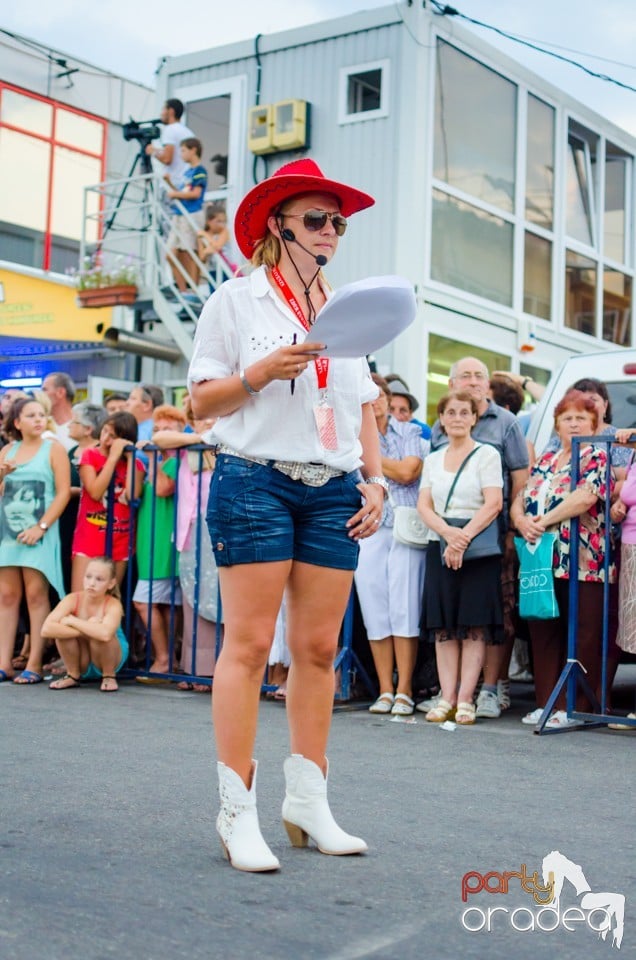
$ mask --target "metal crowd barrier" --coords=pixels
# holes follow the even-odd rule
[[[175,477],[173,526],[169,543],[159,547],[170,551],[171,582],[169,624],[169,670],[164,673],[152,672],[152,626],[153,612],[151,599],[147,601],[147,626],[143,626],[134,609],[132,598],[135,586],[136,522],[140,502],[134,498],[134,487],[127,492],[131,508],[128,559],[124,591],[124,630],[130,646],[129,662],[121,675],[132,678],[142,677],[159,681],[183,681],[213,686],[213,676],[196,672],[201,588],[205,578],[209,574],[202,559],[202,540],[207,504],[202,502],[203,492],[203,459],[206,452],[214,452],[215,448],[204,443],[192,444],[173,450],[163,450],[149,442],[142,452],[132,445],[126,448],[133,455],[133,485],[137,461],[141,459],[154,461],[149,544],[142,546],[149,550],[150,562],[149,570],[150,599],[153,595],[156,539],[157,463],[160,454],[177,458],[178,464]],[[195,551],[193,608],[192,613],[192,648],[187,669],[178,668],[174,660],[179,618],[177,559],[177,527],[179,496],[179,467],[182,453],[196,453],[198,457],[197,468],[196,523],[194,533]],[[353,648],[353,593],[343,620],[334,670],[340,672],[340,687],[335,699],[344,701],[350,699],[353,680],[358,673],[371,693],[373,684]],[[109,487],[107,521],[106,554],[112,555],[114,512],[114,477]],[[222,607],[220,591],[217,586],[214,663],[222,648]],[[135,649],[135,638],[141,632],[144,638],[142,663],[134,656],[141,651]],[[275,686],[267,683],[267,669],[262,686],[263,692],[276,690]]]
[[[607,455],[606,496],[604,504],[605,524],[603,602],[603,615],[601,645],[602,658],[601,667],[601,698],[600,702],[587,680],[585,667],[578,658],[578,615],[579,581],[578,576],[569,576],[568,642],[566,663],[545,707],[534,732],[540,735],[559,733],[604,726],[617,722],[636,727],[636,721],[614,715],[607,712],[607,692],[610,596],[609,569],[614,547],[614,540],[610,518],[611,502],[611,449],[614,438],[595,435],[588,437],[573,437],[572,442],[572,466],[571,491],[576,490],[580,474],[580,448],[583,443],[605,448]],[[564,686],[566,687],[566,711],[568,719],[581,721],[575,726],[552,728],[546,726],[557,699]],[[570,574],[574,568],[574,558],[578,574],[579,517],[570,520]],[[580,686],[594,707],[594,712],[576,711],[576,696]]]

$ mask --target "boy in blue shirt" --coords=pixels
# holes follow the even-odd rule
[[[192,255],[197,249],[197,232],[202,229],[204,222],[203,208],[205,191],[207,186],[207,172],[200,162],[202,153],[202,145],[200,140],[194,137],[190,137],[181,141],[180,150],[182,160],[188,165],[179,186],[175,187],[171,182],[167,174],[164,178],[168,185],[167,195],[172,200],[179,200],[189,216],[184,216],[181,209],[174,204],[171,230],[168,242],[170,263],[176,287],[182,292],[186,291],[189,287],[186,279],[176,265],[177,261],[190,278],[195,288],[199,283],[199,269]]]

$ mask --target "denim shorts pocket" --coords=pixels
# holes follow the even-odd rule
[[[246,497],[256,488],[264,482],[268,472],[268,468],[259,464],[239,458],[226,455],[218,458],[211,486],[208,504],[207,518],[209,522],[215,519],[223,523],[229,523],[243,515],[245,511]]]

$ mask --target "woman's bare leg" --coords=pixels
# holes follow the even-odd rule
[[[75,555],[72,559],[71,588],[72,593],[83,591],[83,585],[84,575],[87,567],[90,562],[91,558],[83,555]]]
[[[394,652],[393,636],[389,636],[378,640],[369,641],[369,645],[378,679],[380,693],[393,692]]]
[[[225,627],[223,647],[216,665],[212,701],[212,712],[218,759],[237,773],[248,788],[251,781],[253,749],[256,733],[260,691],[286,582],[291,568],[291,561],[244,564],[219,569]]]
[[[23,588],[21,569],[17,567],[2,567],[0,571],[0,668],[6,673],[7,677],[12,677],[14,673],[12,661],[19,619],[20,604]]]
[[[461,642],[461,666],[460,687],[458,695],[458,702],[465,703],[473,702],[475,689],[486,657],[486,646],[482,632],[478,630],[478,639],[469,638]]]
[[[457,689],[460,655],[460,642],[454,638],[441,641],[436,639],[435,648],[442,698],[453,705],[457,704]]]
[[[417,655],[418,643],[418,637],[406,637],[394,636],[395,655],[398,675],[397,692],[405,694],[410,697],[412,696],[412,679]]]
[[[286,701],[292,753],[300,754],[326,771],[325,755],[331,722],[335,681],[334,664],[339,633],[351,591],[353,573],[294,561],[287,589],[287,641],[291,656]]]
[[[44,621],[50,612],[49,589],[49,583],[42,573],[32,568],[24,567],[22,571],[24,582],[25,594],[29,615],[31,644],[29,657],[26,669],[42,674],[43,654],[45,643],[41,635],[41,631]]]

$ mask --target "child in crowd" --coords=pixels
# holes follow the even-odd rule
[[[205,227],[197,233],[197,254],[199,258],[206,266],[210,272],[214,274],[214,263],[213,258],[215,254],[220,254],[225,269],[224,274],[229,270],[234,273],[238,270],[237,265],[233,262],[230,244],[230,235],[227,223],[227,215],[222,204],[211,204],[206,211]]]
[[[181,141],[180,150],[182,160],[189,165],[184,174],[182,183],[175,186],[166,173],[165,178],[169,188],[166,195],[172,200],[178,200],[189,216],[184,216],[180,207],[173,205],[172,227],[168,242],[170,263],[175,284],[182,293],[190,287],[184,273],[192,280],[192,287],[196,288],[199,281],[199,269],[192,255],[197,248],[197,233],[203,226],[203,210],[204,196],[207,185],[207,172],[200,162],[203,148],[200,140],[194,137],[190,137]],[[193,220],[196,225],[194,229],[188,220]]]
[[[167,673],[170,667],[170,633],[171,603],[181,605],[181,593],[177,579],[179,566],[174,543],[174,493],[178,462],[174,455],[163,460],[159,451],[148,450],[149,463],[137,517],[137,561],[139,578],[133,597],[135,608],[148,632],[149,627],[153,658],[150,673]],[[183,431],[186,419],[183,411],[168,405],[160,405],[153,413],[153,433],[161,431]],[[149,442],[139,440],[138,446],[142,450]],[[152,678],[138,677],[139,682],[152,682]]]
[[[66,669],[64,676],[49,685],[52,690],[72,689],[80,686],[81,679],[101,679],[101,692],[114,692],[118,690],[116,675],[126,662],[128,655],[128,644],[121,629],[122,611],[114,561],[106,557],[91,558],[85,568],[82,591],[68,594],[47,617],[42,628],[43,637],[55,640]]]
[[[78,464],[82,487],[72,548],[72,590],[77,591],[82,587],[85,570],[91,558],[105,556],[109,506],[108,493],[111,481],[114,477],[113,504],[112,558],[115,562],[117,582],[121,585],[127,564],[131,521],[129,499],[132,483],[132,451],[125,452],[125,448],[137,442],[137,422],[132,414],[124,411],[108,416],[101,429],[99,445],[85,449]],[[140,496],[144,467],[138,457],[135,462],[134,498]]]

